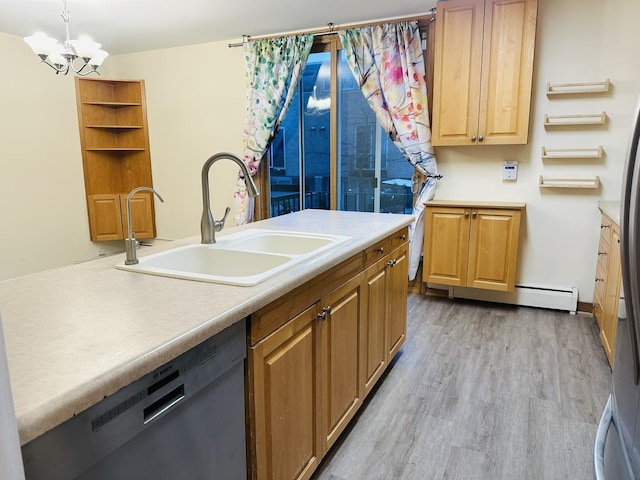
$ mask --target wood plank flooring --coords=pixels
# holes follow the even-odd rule
[[[536,479],[593,479],[593,445],[598,420],[610,391],[611,373],[598,337],[597,327],[592,317],[548,310],[434,297],[412,294],[409,298],[407,342],[359,413],[314,474],[313,480]]]

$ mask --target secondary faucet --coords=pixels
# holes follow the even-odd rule
[[[238,164],[242,171],[244,182],[246,186],[249,197],[254,198],[259,194],[258,190],[251,176],[248,171],[246,164],[237,156],[230,153],[223,152],[211,156],[205,163],[202,170],[202,179],[203,209],[201,223],[201,243],[206,244],[216,243],[215,234],[223,229],[227,215],[230,211],[229,207],[226,208],[222,220],[214,220],[210,206],[209,181],[209,170],[216,161],[223,159],[228,159],[233,161]]]
[[[138,192],[143,190],[151,192],[159,198],[162,203],[164,201],[161,196],[153,188],[145,186],[140,186],[131,190],[127,197],[126,203],[128,231],[128,237],[125,241],[125,247],[126,255],[125,264],[128,265],[138,264],[139,262],[136,256],[136,250],[139,244],[139,243],[135,238],[135,234],[132,230],[131,209],[130,202],[132,197]]]

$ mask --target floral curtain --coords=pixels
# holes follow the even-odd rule
[[[257,171],[261,160],[275,135],[282,120],[286,115],[313,43],[313,34],[300,35],[260,40],[249,42],[245,45],[245,59],[247,79],[246,117],[244,135],[244,147],[243,158],[252,176]],[[250,220],[253,209],[243,181],[239,175],[236,185],[234,195],[235,213],[235,225],[243,224]]]
[[[337,31],[350,67],[368,103],[376,114],[377,119],[386,131],[390,138],[416,170],[426,177],[418,189],[413,213],[414,221],[409,230],[410,246],[409,279],[414,280],[418,268],[422,251],[424,202],[433,198],[438,174],[431,137],[425,79],[426,75],[418,25],[416,21],[379,25]]]

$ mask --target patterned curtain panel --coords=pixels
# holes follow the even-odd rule
[[[245,123],[243,160],[247,165],[251,175],[255,174],[262,158],[276,133],[281,121],[286,115],[313,43],[313,34],[301,35],[253,41],[245,45],[245,59],[247,79],[246,119]],[[239,176],[236,186],[234,197],[236,215],[234,220],[237,226],[251,220],[253,209],[243,181]]]
[[[433,197],[438,173],[431,138],[425,78],[425,68],[418,25],[415,21],[380,25],[337,31],[350,67],[368,103],[376,114],[377,119],[387,132],[390,138],[416,170],[427,177],[418,190],[414,210],[414,222],[410,227],[410,248],[409,279],[414,280],[418,268],[422,251],[423,229],[423,203]]]

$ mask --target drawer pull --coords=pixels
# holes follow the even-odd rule
[[[472,218],[476,218],[477,217],[477,213],[478,212],[474,211],[472,213]]]
[[[384,252],[384,247],[379,247],[377,250],[377,252],[383,254]]]
[[[598,251],[598,256],[605,255],[607,255],[607,252],[604,252]]]
[[[476,142],[476,138],[477,138],[475,135],[471,137],[471,140],[472,142]]]
[[[466,218],[470,217],[469,216],[469,212],[465,211],[464,216]]]
[[[329,307],[323,307],[322,312],[317,315],[317,319],[318,318],[324,322],[331,313],[331,306],[327,306]]]
[[[608,225],[602,224],[601,224],[600,228],[602,229],[606,228],[610,228],[611,226],[611,224],[606,224]]]
[[[405,241],[407,237],[405,236],[407,235],[403,234],[398,238],[402,241]]]
[[[397,264],[397,260],[395,259],[392,260],[387,263],[387,266],[391,267],[395,267]]]
[[[604,282],[604,279],[601,279],[597,277],[595,278],[595,282]]]

